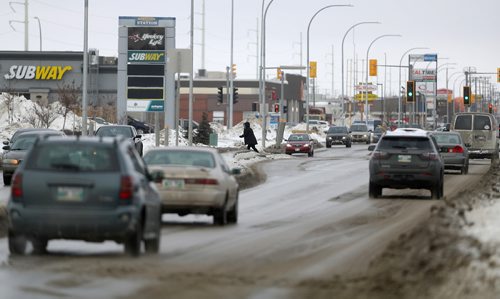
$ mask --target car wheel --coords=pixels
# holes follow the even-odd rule
[[[33,253],[37,255],[41,255],[47,253],[47,250],[48,240],[43,238],[33,238],[31,241],[33,248]]]
[[[327,141],[326,146],[327,148],[331,148],[331,143],[328,143]]]
[[[239,197],[237,193],[236,197],[235,202],[233,206],[230,211],[228,211],[227,215],[227,219],[228,223],[236,224],[238,220],[238,201],[239,203],[238,197]]]
[[[346,146],[346,148],[350,148],[351,147],[351,143],[347,143]]]
[[[381,196],[382,194],[382,188],[376,184],[371,182],[369,184],[369,197],[372,198],[377,198]]]
[[[27,241],[24,235],[18,235],[13,232],[9,230],[8,235],[8,244],[10,253],[14,255],[23,255],[25,252],[27,244]]]
[[[443,183],[441,178],[431,189],[431,198],[434,199],[441,199],[443,195]]]
[[[226,196],[226,200],[222,207],[218,209],[215,211],[213,216],[214,224],[218,225],[223,226],[227,224],[227,214],[228,214],[226,210],[227,202],[227,198]]]
[[[11,183],[12,175],[6,175],[4,172],[3,177],[4,185],[9,186]]]
[[[126,253],[132,256],[137,257],[140,255],[142,238],[142,230],[141,219],[139,219],[136,224],[135,231],[129,234],[126,239],[124,244],[125,250]]]
[[[465,167],[463,169],[462,174],[463,174],[467,175],[469,170],[469,161],[467,160]]]

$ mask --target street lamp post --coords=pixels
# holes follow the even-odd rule
[[[345,33],[342,40],[341,53],[341,78],[342,84],[341,91],[341,95],[342,121],[344,125],[345,118],[344,113],[345,115],[344,100],[344,95],[345,97],[344,90],[344,43],[348,33],[356,27],[363,24],[380,24],[380,22],[360,22],[351,26]]]
[[[34,19],[36,19],[38,22],[39,31],[40,45],[40,53],[42,50],[42,34],[41,23],[39,17],[35,16]]]
[[[265,106],[266,102],[265,93],[265,49],[266,45],[265,44],[266,19],[266,18],[269,7],[274,0],[270,0],[266,7],[265,0],[262,1],[261,18],[261,63],[259,75],[259,88],[260,90],[259,94],[261,106],[260,108],[260,112],[262,123],[262,147],[265,148],[266,136],[266,111]]]
[[[334,7],[353,7],[353,5],[349,4],[345,4],[347,5],[329,5],[325,6],[317,11],[311,18],[308,24],[307,33],[307,53],[306,74],[306,132],[308,135],[309,131],[309,91],[310,71],[310,47],[309,49],[310,43],[310,29],[312,22],[317,15],[322,11],[329,8]]]
[[[370,44],[367,50],[366,57],[366,65],[365,84],[365,97],[366,113],[366,117],[365,121],[367,126],[368,124],[369,107],[368,104],[368,94],[367,90],[368,88],[369,62],[368,57],[369,59],[369,52],[373,44],[378,40],[385,37],[401,37],[401,35],[389,34],[384,34],[386,35],[381,35],[374,39]]]
[[[401,66],[403,58],[410,52],[414,50],[425,50],[429,48],[423,47],[415,47],[406,51],[401,57],[399,65],[399,73],[398,78],[399,82],[398,87],[398,124],[402,123],[401,122],[401,110],[402,106],[401,87]]]
[[[88,0],[84,0],[84,36],[83,59],[83,63],[82,96],[82,135],[85,136],[87,135],[87,103],[88,99],[87,89],[88,67]]]

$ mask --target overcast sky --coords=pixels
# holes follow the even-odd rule
[[[310,59],[318,62],[318,86],[321,93],[330,93],[332,82],[332,49],[333,45],[335,70],[334,75],[335,94],[339,94],[341,87],[341,42],[346,30],[355,23],[365,21],[379,21],[380,25],[361,25],[347,37],[344,49],[346,62],[356,54],[359,60],[365,59],[368,45],[377,37],[384,34],[399,34],[403,36],[383,38],[374,43],[370,51],[370,59],[377,59],[382,65],[386,54],[388,64],[397,65],[405,51],[414,47],[427,47],[431,49],[412,53],[437,53],[440,59],[438,64],[455,63],[449,75],[471,65],[481,72],[495,72],[500,65],[500,43],[497,18],[500,11],[500,0],[418,0],[348,0],[344,1],[318,0],[275,0],[269,7],[266,29],[267,43],[266,66],[300,65],[300,36],[302,32],[303,66],[306,60],[306,34],[309,21],[316,11],[329,4],[351,4],[355,7],[337,7],[324,10],[313,21],[310,32]],[[151,16],[176,18],[176,48],[189,48],[190,0],[89,0],[89,47],[99,49],[101,55],[117,56],[117,32],[119,16]],[[43,50],[58,50],[81,51],[83,47],[83,14],[84,0],[29,0],[29,50],[39,50],[39,31],[36,16],[40,17],[43,37]],[[256,78],[256,31],[262,0],[235,0],[235,20],[234,61],[237,65],[238,78]],[[230,63],[230,0],[205,0],[206,12],[206,68],[210,71],[223,71]],[[16,12],[12,11],[7,0],[0,0],[0,50],[24,50],[24,24],[12,22],[15,32],[9,25],[9,20],[24,21],[24,5],[12,4]],[[200,48],[202,0],[195,0],[195,69],[201,68],[201,53]],[[396,91],[398,71],[392,67],[389,87]],[[445,71],[441,71],[439,88],[444,87]],[[379,69],[379,82],[383,82],[383,70]],[[460,74],[455,74],[450,81],[450,89],[454,80]],[[271,78],[275,76],[275,71],[268,71]],[[492,75],[491,82],[496,82],[496,77]]]

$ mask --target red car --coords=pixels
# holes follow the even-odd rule
[[[294,153],[307,153],[310,158],[314,155],[314,150],[313,139],[307,134],[291,134],[286,141],[287,141],[287,143],[285,149],[285,153],[290,155]]]

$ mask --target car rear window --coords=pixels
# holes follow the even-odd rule
[[[472,130],[472,115],[459,115],[456,117],[454,129],[457,130]]]
[[[456,134],[433,134],[434,137],[436,141],[439,145],[444,144],[460,144],[461,142],[461,140],[460,135]]]
[[[123,136],[131,138],[133,137],[132,131],[131,131],[130,127],[124,127],[114,126],[112,127],[100,127],[96,133],[97,136],[111,136],[109,137]]]
[[[379,141],[378,148],[380,150],[406,149],[407,150],[428,150],[432,149],[430,138],[422,137],[391,136],[387,136]]]
[[[26,169],[38,170],[61,171],[101,172],[119,171],[119,166],[116,153],[112,146],[107,146],[91,144],[77,143],[71,144],[66,142],[64,143],[47,143],[39,145],[33,149],[32,153],[26,162]]]
[[[475,115],[474,120],[474,130],[491,130],[492,128],[490,117],[483,115]]]
[[[214,158],[212,154],[208,152],[184,151],[168,151],[151,151],[146,154],[143,158],[147,165],[170,165],[193,166],[198,166],[210,168],[215,168],[215,162]]]

